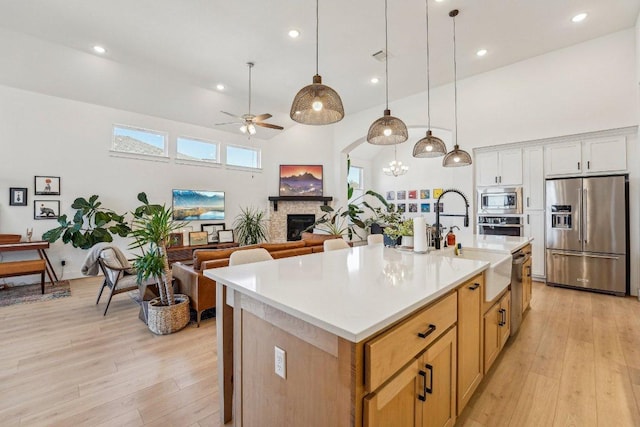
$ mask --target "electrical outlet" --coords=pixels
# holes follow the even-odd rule
[[[275,373],[284,379],[286,379],[286,352],[282,349],[276,346],[275,345],[274,351],[275,349]]]

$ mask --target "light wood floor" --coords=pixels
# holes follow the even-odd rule
[[[0,426],[58,425],[63,426],[99,425],[218,426],[218,402],[216,376],[215,320],[203,321],[200,329],[190,326],[178,333],[161,337],[153,335],[137,318],[138,306],[125,295],[115,296],[106,318],[102,316],[103,303],[96,307],[93,302],[99,283],[94,278],[71,281],[72,297],[59,300],[0,308]],[[640,426],[640,303],[634,298],[621,298],[549,287],[534,282],[534,300],[518,335],[508,343],[504,351],[458,421],[458,425],[473,426],[591,426]]]

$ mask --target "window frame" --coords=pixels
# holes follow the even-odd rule
[[[160,131],[136,126],[114,123],[112,126],[110,153],[114,156],[144,159],[147,160],[163,161],[168,162],[169,158],[169,137],[168,132]],[[148,133],[160,136],[163,138],[163,154],[159,155],[126,151],[115,149],[116,128],[126,129]]]
[[[179,135],[181,136],[176,137],[175,152],[175,159],[176,163],[196,165],[209,166],[219,166],[222,164],[221,155],[221,149],[222,143],[215,141],[194,137],[183,135]],[[181,139],[188,140],[203,143],[210,144],[215,146],[216,154],[216,160],[187,159],[179,158],[179,140]]]
[[[249,147],[241,145],[231,144],[225,144],[225,156],[224,161],[227,168],[240,170],[261,171],[262,169],[262,149],[255,147]],[[243,165],[229,164],[228,159],[228,151],[230,147],[235,148],[246,150],[253,151],[257,153],[257,166],[247,166]]]

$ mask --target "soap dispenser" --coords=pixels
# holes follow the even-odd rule
[[[455,247],[456,245],[456,237],[453,231],[454,228],[457,228],[459,231],[459,227],[455,226],[451,226],[453,227],[450,227],[449,231],[446,236],[446,242],[447,246],[451,247]]]

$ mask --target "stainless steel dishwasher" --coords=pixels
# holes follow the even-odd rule
[[[523,276],[523,264],[528,260],[530,255],[521,250],[513,254],[512,264],[511,285],[511,315],[510,336],[516,335],[522,320]]]

